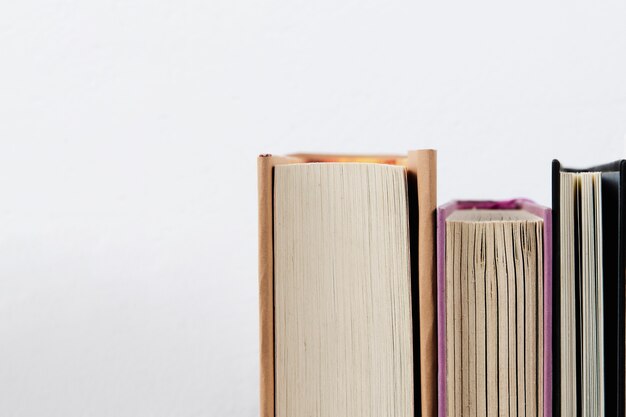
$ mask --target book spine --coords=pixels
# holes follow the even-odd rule
[[[258,158],[257,167],[258,173],[259,235],[259,312],[260,344],[260,417],[274,417],[274,329],[273,306],[273,173],[274,159],[268,155],[263,155]]]
[[[437,337],[437,279],[436,275],[435,228],[437,198],[436,193],[436,150],[431,150],[409,151],[407,165],[408,174],[415,176],[417,184],[418,212],[418,281],[419,335],[420,386],[421,416],[426,417],[437,417],[437,411]]]

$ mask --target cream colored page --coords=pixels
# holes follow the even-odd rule
[[[476,223],[476,233],[474,265],[476,285],[476,369],[477,391],[477,416],[487,416],[487,351],[486,353],[487,339],[486,302],[486,271],[485,267],[486,257],[486,246],[485,225],[482,223]]]
[[[499,397],[498,372],[498,294],[495,257],[494,224],[490,222],[485,223],[486,247],[486,299],[487,333],[486,341],[487,345],[486,356],[487,354],[487,417],[495,417],[499,415],[498,403]]]
[[[598,356],[596,357],[598,370],[597,378],[598,380],[598,390],[599,400],[598,413],[603,416],[606,407],[605,403],[604,392],[605,387],[604,382],[605,375],[603,363],[604,363],[604,309],[603,294],[603,284],[604,276],[603,269],[602,222],[602,198],[601,173],[594,173],[592,177],[593,179],[594,197],[593,206],[596,214],[594,220],[596,251],[596,297],[597,301],[596,314],[598,324],[596,338],[598,345]]]
[[[463,416],[463,400],[462,396],[463,392],[462,383],[462,349],[463,345],[462,338],[462,307],[461,284],[460,276],[461,244],[461,228],[459,224],[454,224],[454,261],[453,265],[454,293],[454,317],[455,341],[455,416],[459,417]]]
[[[537,308],[536,263],[536,224],[532,223],[526,223],[522,229],[522,240],[525,264],[524,266],[525,274],[525,292],[524,296],[525,304],[525,375],[526,403],[526,416],[537,416],[537,323],[537,316],[536,312]]]
[[[575,191],[577,180],[575,174],[561,172],[560,177],[560,228],[561,255],[559,260],[561,273],[560,280],[561,312],[560,310],[561,324],[560,334],[561,352],[561,410],[563,416],[573,416],[576,412],[577,397],[576,374],[576,330],[575,321],[576,317],[574,296],[575,280],[574,218],[576,199]]]
[[[465,264],[467,270],[468,288],[469,333],[468,331],[469,341],[468,345],[469,361],[469,406],[470,404],[469,417],[477,417],[477,404],[476,355],[476,289],[476,278],[474,268],[474,262],[476,231],[475,232],[476,225],[473,223],[463,223],[465,240],[467,241],[467,254]]]
[[[524,322],[525,314],[525,295],[524,268],[522,244],[522,226],[518,223],[513,225],[514,256],[517,303],[516,325],[517,331],[517,401],[518,409],[517,413],[518,417],[522,417],[526,416],[526,404],[527,400],[526,396],[525,375],[525,326]]]
[[[455,394],[456,390],[455,385],[455,358],[454,354],[455,350],[454,305],[454,259],[454,224],[446,224],[446,325],[446,411],[448,416],[455,416]]]
[[[508,301],[508,351],[509,355],[508,360],[509,394],[509,412],[510,416],[517,416],[518,409],[517,374],[517,349],[516,314],[517,304],[516,281],[513,240],[513,233],[514,223],[507,223],[504,228],[505,253],[507,277]]]
[[[462,416],[468,416],[470,412],[470,389],[469,366],[469,345],[470,341],[469,322],[469,293],[467,267],[468,249],[468,234],[467,223],[457,224],[456,228],[461,230],[461,244],[460,269],[461,291],[461,303],[462,313],[461,317],[462,323],[461,327],[462,337],[462,360],[461,364],[462,370]]]
[[[275,251],[275,396],[277,417],[341,416],[413,416],[413,366],[406,175],[402,167],[371,164],[298,164],[275,167],[274,247]]]
[[[509,339],[508,328],[508,279],[506,265],[506,253],[504,229],[507,224],[502,222],[494,223],[495,251],[497,290],[498,344],[498,354],[497,358],[498,366],[498,394],[499,416],[504,417],[509,417],[509,368],[508,363],[509,359],[508,344]]]
[[[537,416],[543,412],[543,341],[542,337],[543,321],[543,302],[542,219],[525,211],[505,210],[465,210],[454,212],[447,220],[448,231],[457,241],[450,243],[452,258],[446,260],[452,267],[453,279],[459,280],[455,266],[460,261],[461,267],[460,280],[461,298],[452,308],[460,309],[462,329],[461,370],[462,415]],[[468,356],[469,374],[466,379],[465,350]],[[469,384],[469,399],[465,394],[464,384]]]

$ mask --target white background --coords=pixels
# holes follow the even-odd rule
[[[623,157],[626,122],[626,4],[622,1],[595,2],[593,7],[582,1],[501,2],[462,1],[202,1],[130,0],[120,1],[5,1],[0,8],[0,416],[256,416],[258,412],[258,367],[256,154],[302,151],[403,153],[410,148],[431,147],[439,149],[439,203],[454,198],[495,198],[525,196],[549,204],[551,159],[557,157],[569,165],[588,165]]]

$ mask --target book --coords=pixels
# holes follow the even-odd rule
[[[261,415],[265,417],[317,415],[412,416],[416,413],[435,417],[437,404],[436,381],[437,364],[435,251],[436,157],[434,150],[408,152],[407,156],[294,155],[286,157],[263,155],[258,160],[259,196],[259,218],[261,391]]]
[[[554,410],[556,415],[573,416],[594,416],[599,415],[624,416],[624,354],[624,288],[625,266],[624,262],[626,221],[626,161],[622,160],[585,169],[564,168],[557,159],[552,163],[552,192],[554,232],[554,272],[555,276],[553,305],[554,313]]]
[[[517,199],[508,201],[453,201],[437,209],[438,339],[438,382],[439,416],[510,416],[533,415],[552,416],[552,221],[550,209],[535,204],[528,200]]]

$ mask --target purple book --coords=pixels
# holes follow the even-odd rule
[[[476,209],[521,209],[529,212],[543,219],[544,242],[543,246],[544,272],[544,349],[543,353],[544,371],[544,406],[543,417],[552,417],[552,296],[552,217],[550,209],[525,199],[514,199],[503,201],[453,201],[441,206],[437,210],[437,280],[438,352],[438,391],[439,417],[446,417],[446,385],[445,381],[446,369],[446,342],[445,337],[446,331],[445,280],[445,246],[445,222],[448,216],[457,210]]]

